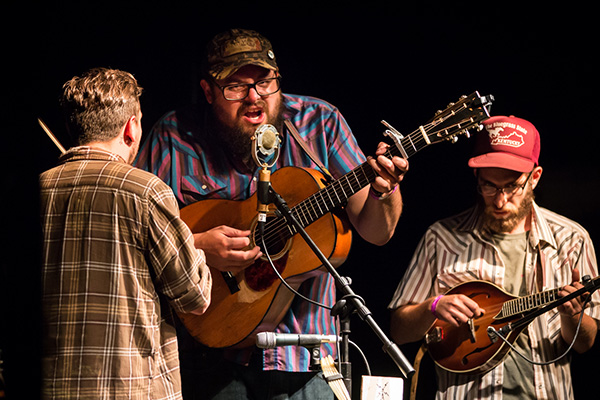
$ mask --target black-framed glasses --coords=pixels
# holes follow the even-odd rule
[[[503,193],[510,198],[513,196],[522,194],[532,174],[533,170],[528,174],[527,178],[523,184],[514,184],[510,185],[500,188],[490,183],[478,184],[477,187],[478,192],[484,196],[489,197],[496,196],[498,192]]]
[[[245,99],[248,95],[251,87],[261,96],[267,96],[275,93],[280,90],[280,76],[261,80],[254,83],[239,83],[222,86],[217,83],[217,85],[221,90],[225,99],[231,101],[237,101]]]

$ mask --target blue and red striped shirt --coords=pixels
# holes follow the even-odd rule
[[[251,174],[237,168],[222,148],[215,146],[206,127],[206,114],[199,109],[170,111],[157,122],[141,147],[135,165],[157,175],[172,188],[181,207],[198,201],[211,198],[237,200],[246,200],[256,191],[259,167]],[[366,160],[346,121],[337,108],[322,100],[311,97],[282,94],[283,118],[290,120],[310,149],[316,154],[320,161],[335,178],[339,178]],[[305,333],[329,335],[336,334],[334,322],[328,310],[296,298],[276,330],[285,333]],[[311,354],[304,347],[287,346],[263,351],[264,370],[309,371]],[[286,129],[281,133],[282,139],[279,156],[271,172],[286,166],[318,168]],[[331,307],[335,302],[335,287],[333,278],[327,273],[303,282],[299,290],[301,294]],[[249,352],[228,350],[228,357],[240,363],[248,362]],[[322,347],[322,355],[331,354],[335,357],[335,350],[328,344]],[[182,343],[181,350],[185,351],[186,346]]]

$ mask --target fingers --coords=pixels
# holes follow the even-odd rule
[[[584,306],[590,293],[586,292],[564,303],[557,308],[561,315],[573,317],[577,315],[584,310]],[[562,298],[584,287],[584,286],[580,281],[580,272],[576,267],[572,272],[572,283],[561,288],[557,295]]]
[[[226,226],[220,226],[202,233],[194,234],[195,243],[196,247],[201,248],[205,252],[208,265],[219,270],[236,272],[250,265],[259,258],[262,254],[259,247],[248,248],[251,242],[249,236],[252,232],[248,230],[242,230]]]
[[[390,159],[388,156],[384,155],[390,146],[382,141],[377,148],[375,157],[369,157],[368,161],[378,176],[372,184],[375,190],[385,193],[391,191],[403,178],[409,167],[407,159],[395,156]]]
[[[439,299],[438,303],[437,303],[435,312],[438,317],[439,318],[455,326],[459,326],[461,324],[466,323],[469,319],[481,317],[485,311],[474,301],[468,297],[463,295],[446,295]]]

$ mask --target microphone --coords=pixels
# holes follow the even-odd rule
[[[263,124],[258,127],[253,137],[253,150],[252,155],[256,163],[261,169],[259,173],[259,180],[257,186],[257,206],[259,227],[261,235],[264,231],[264,224],[266,221],[266,217],[268,210],[268,205],[271,203],[269,193],[271,172],[267,169],[276,162],[279,155],[279,145],[281,141],[278,133],[275,127],[269,124]],[[263,160],[277,151],[270,165]]]
[[[256,341],[257,347],[264,349],[270,349],[281,346],[287,346],[291,345],[309,347],[313,347],[318,346],[323,343],[334,343],[340,339],[335,335],[302,334],[279,333],[269,332],[261,332],[257,334]]]
[[[254,136],[257,148],[260,153],[265,157],[266,157],[274,153],[278,148],[280,142],[279,133],[273,125],[268,124],[264,124],[259,126],[255,132]],[[261,168],[263,166],[261,162],[257,160],[257,162]]]

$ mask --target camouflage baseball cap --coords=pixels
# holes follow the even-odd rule
[[[240,29],[232,29],[216,35],[207,45],[207,65],[206,70],[210,76],[217,80],[225,79],[234,73],[240,68],[246,65],[256,65],[268,69],[276,71],[278,69],[274,53],[270,42],[264,37],[255,31]]]

